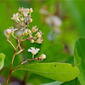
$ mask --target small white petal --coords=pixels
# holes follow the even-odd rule
[[[28,52],[30,52],[34,55],[36,55],[39,51],[41,49],[32,47],[29,49],[28,48]]]
[[[14,16],[10,19],[17,21],[21,21],[19,19],[19,13],[17,13],[12,15]]]

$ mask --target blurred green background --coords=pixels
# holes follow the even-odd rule
[[[47,59],[42,62],[67,62],[73,64],[74,57],[73,57],[75,41],[80,37],[85,37],[85,1],[83,0],[0,0],[0,52],[2,52],[6,54],[5,65],[9,67],[11,61],[11,57],[13,53],[13,51],[12,47],[8,44],[4,35],[4,30],[13,25],[13,21],[11,19],[13,13],[16,13],[19,7],[29,8],[33,8],[34,11],[32,15],[33,21],[30,25],[31,28],[33,25],[37,25],[42,32],[43,32],[44,42],[43,44],[39,46],[41,49],[40,53],[44,52],[47,56]],[[15,81],[19,83],[21,82],[22,84],[11,84],[9,85],[80,85],[78,79],[65,83],[57,82],[53,80],[48,79],[35,74],[28,72],[18,71],[14,73],[13,74],[11,78],[11,82]],[[8,70],[1,72],[0,73],[0,78],[6,78],[7,76]],[[19,63],[20,56],[18,56],[15,60],[15,65]],[[23,84],[23,80],[25,83]],[[28,45],[30,44],[25,43]],[[26,53],[25,55],[27,55]]]

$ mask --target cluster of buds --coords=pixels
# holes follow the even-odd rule
[[[21,41],[28,40],[32,43],[37,43],[41,44],[43,42],[42,33],[37,27],[38,26],[34,26],[30,29],[29,30],[29,25],[32,21],[31,12],[32,14],[33,10],[31,7],[30,9],[26,8],[19,8],[18,12],[15,14],[14,13],[11,19],[15,21],[16,22],[16,26],[15,27],[11,27],[6,30],[5,29],[5,34],[7,38],[10,38],[11,34],[13,38],[14,37],[16,40],[18,36],[19,39],[21,39]]]
[[[11,18],[14,22],[15,20],[15,24],[14,28],[13,26],[5,30],[4,33],[7,39],[11,44],[14,48],[18,48],[21,49],[20,53],[22,51],[23,47],[21,45],[23,41],[30,41],[32,43],[36,43],[41,44],[43,42],[42,33],[38,28],[37,26],[33,26],[32,28],[29,28],[29,24],[32,22],[32,18],[31,14],[33,11],[33,9],[31,8],[19,8],[17,13],[13,14],[12,18]],[[28,52],[31,52],[33,56],[37,54],[38,53],[40,49],[38,48],[30,47],[32,48],[28,49]],[[11,36],[12,37],[16,40],[18,41],[18,46],[16,47],[14,46],[11,40]],[[44,57],[41,56],[41,57],[38,58],[42,60],[45,59],[45,55]]]
[[[31,42],[34,43],[34,42],[40,44],[43,42],[42,33],[40,30],[38,30],[37,26],[33,26],[35,27],[32,27],[31,32],[29,36],[32,38]],[[31,36],[34,35],[34,38]]]
[[[11,19],[15,21],[16,23],[20,25],[20,29],[22,27],[24,27],[22,28],[27,27],[28,24],[32,22],[31,14],[33,11],[33,9],[31,7],[30,9],[26,8],[19,8],[18,12],[15,14],[14,13]]]

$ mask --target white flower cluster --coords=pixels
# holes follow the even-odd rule
[[[26,24],[30,24],[28,23],[32,22],[31,14],[33,11],[33,9],[31,7],[30,9],[26,8],[19,8],[19,10],[17,11],[20,11],[15,14],[14,13],[11,19],[18,23],[19,23],[23,26]],[[21,24],[21,22],[22,22],[22,23]]]
[[[32,8],[19,8],[17,13],[15,15],[14,13],[11,19],[14,21],[16,22],[14,23],[16,23],[14,27],[10,27],[4,31],[4,33],[6,37],[9,42],[10,44],[11,42],[11,45],[15,48],[16,48],[11,41],[11,38],[15,38],[13,39],[17,40],[18,44],[18,48],[21,50],[22,50],[22,46],[19,46],[22,44],[20,43],[27,40],[30,41],[32,43],[36,43],[41,44],[43,42],[42,33],[37,27],[38,26],[33,26],[30,30],[29,25],[32,21],[31,12],[32,14],[33,10]],[[31,52],[33,56],[37,54],[38,53],[40,49],[38,48],[30,47],[32,48],[28,49],[28,52]],[[38,58],[42,59],[41,60],[45,59],[46,56],[44,54]]]
[[[38,26],[33,26],[30,30],[28,26],[29,26],[29,25],[32,21],[31,12],[32,14],[33,10],[32,8],[19,8],[18,12],[15,14],[14,13],[11,19],[15,21],[16,22],[16,26],[15,27],[11,27],[5,30],[5,32],[4,32],[6,37],[9,38],[10,38],[11,34],[14,38],[18,38],[17,37],[23,40],[24,39],[25,41],[24,36],[28,37],[27,38],[27,40],[28,40],[32,43],[37,43],[41,44],[43,42],[42,33],[37,27]]]

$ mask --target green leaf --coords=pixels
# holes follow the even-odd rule
[[[0,70],[3,68],[4,64],[5,55],[2,53],[0,53]]]
[[[75,49],[75,63],[79,69],[80,71],[79,79],[81,84],[84,85],[85,85],[85,39],[81,38],[76,42]]]
[[[29,64],[21,65],[15,68],[15,70],[23,70],[32,72],[40,75],[51,79],[63,82],[66,82],[74,79],[79,75],[79,71],[77,67],[70,65],[72,64],[64,63],[38,63],[34,64]]]

